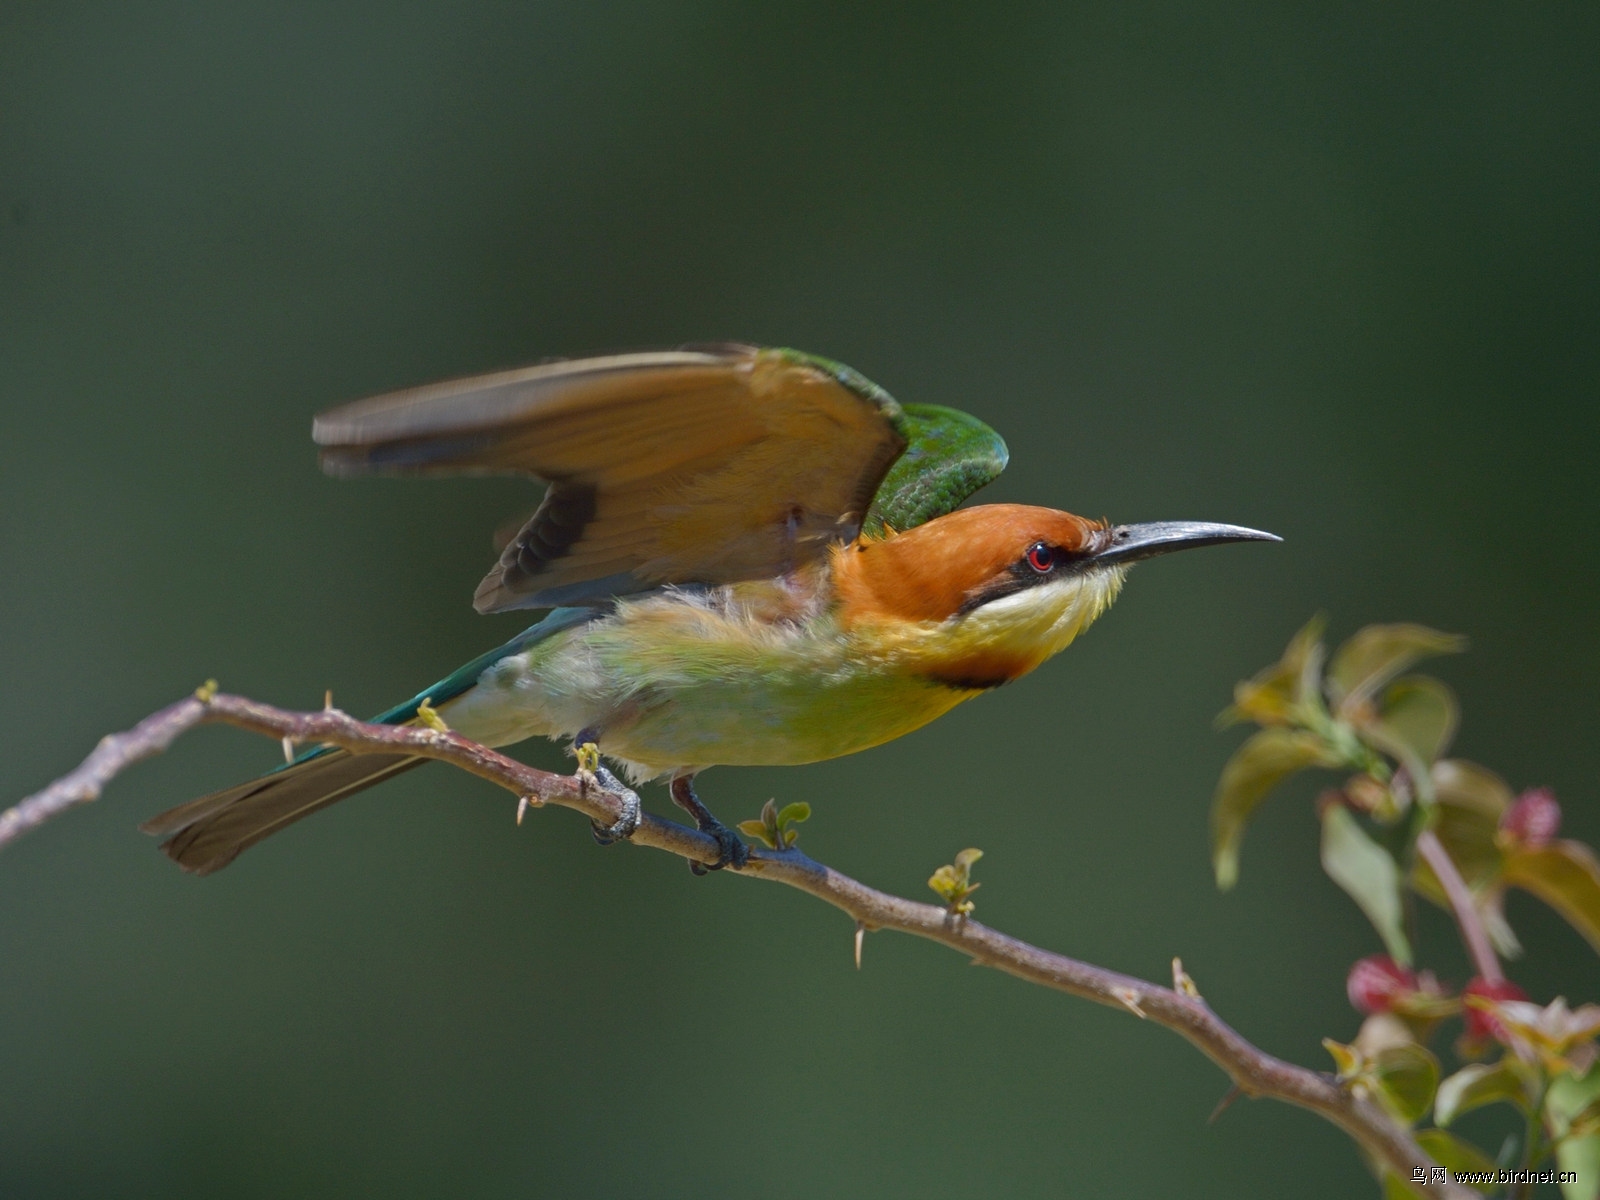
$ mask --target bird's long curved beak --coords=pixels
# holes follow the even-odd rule
[[[1165,521],[1114,526],[1105,547],[1086,561],[1095,565],[1108,564],[1126,564],[1165,553],[1197,547],[1244,541],[1282,541],[1277,535],[1240,526],[1203,522]]]

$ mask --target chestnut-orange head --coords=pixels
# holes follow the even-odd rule
[[[1023,674],[1065,647],[1114,600],[1130,565],[1141,559],[1186,548],[1249,540],[1278,540],[1274,535],[1237,526],[1194,522],[1161,522],[1117,526],[1044,507],[998,504],[959,510],[883,540],[862,540],[840,551],[835,558],[835,588],[845,626],[921,627],[928,635],[919,641],[920,653],[939,662],[928,670],[936,678],[988,686]]]
[[[1231,525],[1189,522],[1163,522],[1117,526],[1044,507],[996,503],[962,509],[885,540],[861,540],[840,554],[837,587],[842,604],[853,618],[879,616],[908,621],[942,621],[966,615],[992,602],[1073,575],[1124,568],[1137,560],[1181,549],[1245,540],[1279,540],[1275,535]]]

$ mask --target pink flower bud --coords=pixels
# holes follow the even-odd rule
[[[1401,966],[1387,955],[1377,955],[1358,960],[1352,967],[1347,977],[1347,994],[1352,1005],[1360,1012],[1367,1015],[1391,1010],[1399,998],[1418,989],[1417,977],[1408,969]]]
[[[1524,791],[1502,817],[1500,830],[1516,842],[1531,847],[1542,847],[1554,838],[1559,829],[1561,817],[1560,806],[1550,788],[1535,788]]]
[[[1467,1003],[1464,1008],[1465,1035],[1469,1040],[1482,1041],[1491,1038],[1504,1044],[1509,1042],[1509,1035],[1503,1024],[1492,1014]],[[1480,977],[1475,977],[1467,985],[1463,993],[1463,1000],[1474,995],[1493,1000],[1529,1001],[1529,995],[1509,979],[1491,983]]]

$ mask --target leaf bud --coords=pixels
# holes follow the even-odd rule
[[[1417,979],[1413,972],[1397,963],[1387,955],[1377,955],[1360,959],[1352,966],[1347,977],[1347,994],[1352,1005],[1360,1012],[1367,1015],[1391,1010],[1403,995],[1417,990]]]
[[[1561,813],[1559,804],[1550,788],[1541,787],[1525,790],[1502,816],[1500,830],[1513,843],[1535,848],[1543,846],[1553,840],[1560,827]]]
[[[1386,808],[1392,808],[1394,803],[1388,788],[1381,782],[1368,773],[1354,776],[1344,786],[1344,796],[1352,806],[1364,812],[1374,813]]]

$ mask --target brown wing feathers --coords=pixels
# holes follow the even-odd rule
[[[888,396],[847,386],[824,366],[785,352],[729,347],[613,357],[543,366],[419,389],[343,407],[318,419],[315,432],[326,468],[336,474],[512,471],[533,475],[552,484],[538,510],[510,542],[475,597],[480,611],[591,602],[669,582],[728,582],[775,573],[820,554],[829,543],[852,538],[886,470],[906,445],[897,428],[899,409]]]

